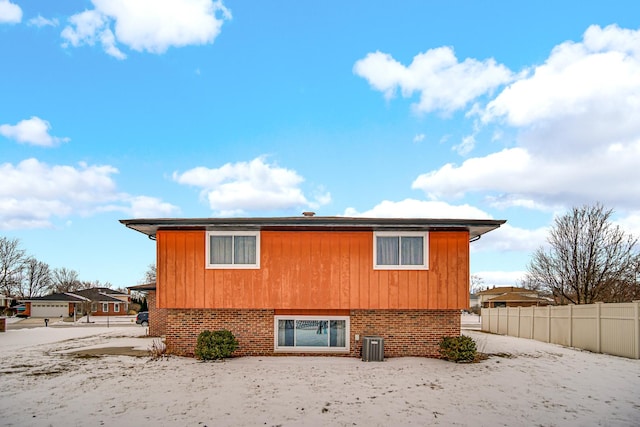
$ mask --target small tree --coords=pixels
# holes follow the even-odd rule
[[[231,356],[231,354],[238,348],[238,343],[235,337],[230,331],[226,330],[211,331],[205,330],[199,334],[195,351],[195,356],[199,359],[204,361],[224,359]]]

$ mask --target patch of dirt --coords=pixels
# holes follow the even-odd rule
[[[80,358],[88,358],[106,356],[119,356],[146,357],[150,356],[149,350],[144,350],[134,349],[134,347],[102,347],[104,348],[84,349],[66,353],[66,354]]]

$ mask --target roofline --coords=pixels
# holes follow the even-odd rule
[[[158,230],[203,230],[224,229],[289,230],[293,231],[298,230],[319,231],[328,230],[345,231],[349,230],[366,231],[430,231],[434,230],[445,231],[465,230],[470,232],[470,240],[477,240],[480,236],[501,226],[507,220],[469,219],[400,218],[374,218],[327,216],[297,216],[291,217],[224,218],[165,218],[125,219],[118,221],[127,227],[142,233],[153,239]]]

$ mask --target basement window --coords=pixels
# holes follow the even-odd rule
[[[399,269],[410,270],[424,270],[428,269],[428,232],[374,232],[373,253],[374,265],[374,269],[399,270]]]
[[[280,352],[349,352],[349,316],[275,316],[274,326],[275,330],[275,351]]]
[[[207,232],[206,256],[207,260],[206,268],[213,269],[258,269],[260,266],[260,235],[259,231],[238,231],[216,232]]]

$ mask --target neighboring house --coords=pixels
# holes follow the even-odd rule
[[[12,300],[14,300],[12,298],[4,295],[0,294],[0,311],[2,311],[2,309],[9,308]]]
[[[33,297],[29,299],[25,299],[21,301],[26,306],[21,315],[25,316],[49,318],[60,317],[73,317],[75,312],[76,315],[84,315],[88,313],[94,316],[109,316],[126,315],[128,310],[129,296],[125,294],[106,288],[90,288],[88,289],[64,293],[56,293],[41,297]]]
[[[0,316],[7,315],[14,315],[16,310],[11,307],[11,304],[14,299],[8,296],[7,296],[0,294]]]
[[[502,307],[512,307],[545,306],[551,304],[551,301],[547,298],[542,297],[535,291],[523,288],[515,287],[495,287],[477,293],[481,307],[485,308]]]
[[[149,315],[149,330],[148,334],[151,336],[159,336],[157,337],[165,336],[166,330],[167,309],[157,307],[156,300],[156,282],[127,287],[131,291],[143,293],[146,297]]]
[[[460,335],[460,310],[469,307],[469,243],[503,224],[503,220],[414,219],[319,217],[307,212],[303,217],[258,218],[140,219],[120,220],[123,224],[156,240],[157,273],[156,302],[158,308],[167,310],[165,340],[169,353],[192,356],[200,331],[229,329],[239,341],[238,355],[313,354],[324,353],[359,356],[364,336],[384,337],[384,356],[438,356],[438,342],[442,336]]]

